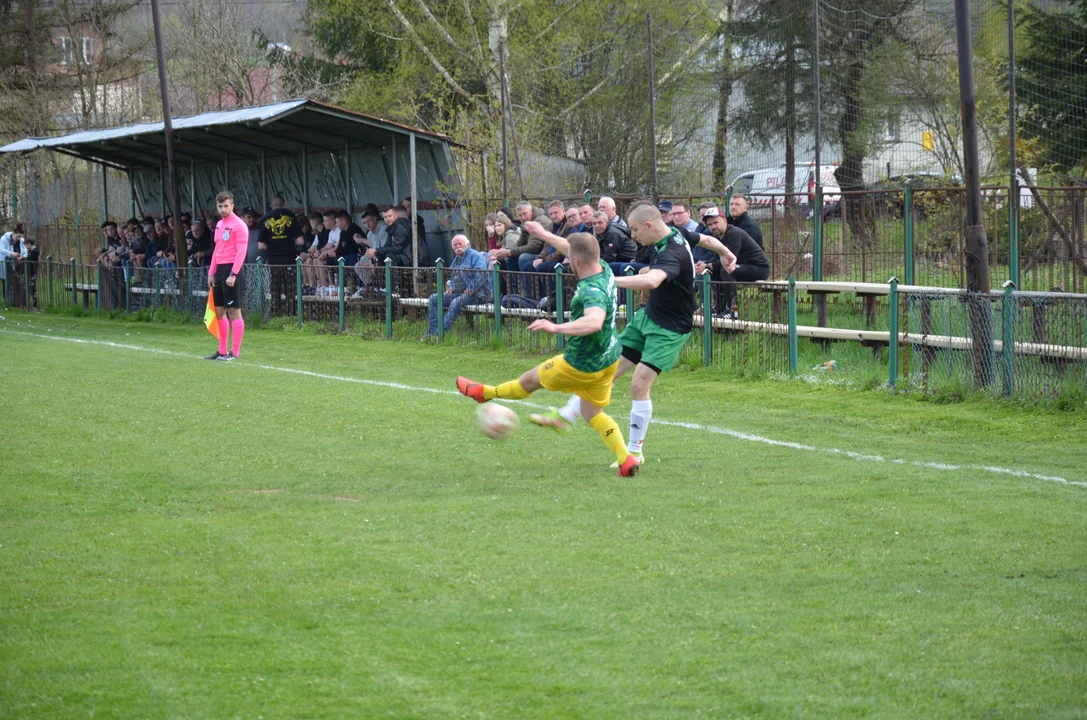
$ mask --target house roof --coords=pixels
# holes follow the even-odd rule
[[[177,162],[222,163],[228,154],[254,156],[264,151],[268,156],[301,154],[302,150],[340,152],[349,143],[353,146],[384,146],[413,134],[431,142],[462,146],[446,136],[304,98],[261,106],[210,112],[172,119]],[[60,136],[41,138],[29,137],[0,148],[1,153],[23,153],[41,149],[49,149],[120,169],[136,166],[159,167],[166,159],[163,121],[103,129],[79,131]]]

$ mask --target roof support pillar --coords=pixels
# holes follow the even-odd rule
[[[261,150],[260,155],[261,189],[263,208],[269,207],[270,203],[269,202],[266,166],[267,162],[266,155],[266,151]]]
[[[413,132],[409,136],[410,171],[411,197],[410,217],[409,219],[412,229],[412,235],[413,241],[412,245],[413,263],[413,268],[418,269],[419,265],[418,239],[417,204],[418,200],[417,193],[417,168],[416,137]]]
[[[307,215],[310,211],[309,192],[309,173],[308,150],[307,146],[303,145],[302,150],[302,169],[303,191],[303,203],[304,211]]]
[[[132,166],[129,166],[127,171],[130,191],[130,217],[134,217],[136,214],[136,193],[134,173]]]
[[[345,143],[345,182],[346,210],[352,217],[352,222],[354,217],[353,208],[352,178],[351,173],[351,161],[350,142]]]
[[[398,178],[397,147],[396,136],[394,133],[392,139],[392,197],[389,204],[396,206],[399,197]]]

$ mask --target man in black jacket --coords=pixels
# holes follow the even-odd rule
[[[713,280],[729,283],[717,297],[718,311],[730,311],[735,295],[735,287],[733,283],[747,283],[768,279],[770,272],[770,264],[761,247],[745,232],[737,227],[729,225],[724,215],[715,206],[706,210],[702,220],[712,235],[722,242],[736,257],[737,265],[731,273],[723,269],[719,260],[708,265]],[[700,274],[707,265],[699,261],[696,265],[696,273]]]
[[[610,264],[621,264],[633,261],[636,253],[637,246],[631,237],[620,227],[615,223],[611,222],[606,213],[598,211],[593,214],[593,226],[594,234],[600,246],[600,257],[603,262]],[[613,273],[617,272],[613,268]]]
[[[748,203],[746,197],[738,193],[731,196],[729,204],[729,225],[736,227],[744,231],[758,244],[760,248],[764,248],[762,232],[758,225],[748,214]]]
[[[386,258],[391,258],[393,266],[400,267],[412,267],[412,228],[407,219],[398,216],[397,207],[387,207],[382,212],[382,217],[387,226],[388,242],[384,247],[375,249],[371,248],[366,251],[366,257],[380,265],[384,264]]]

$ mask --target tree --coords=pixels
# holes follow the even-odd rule
[[[1041,149],[1041,160],[1050,165],[1067,178],[1082,181],[1087,177],[1087,50],[1087,0],[1069,0],[1066,7],[1047,8],[1029,5],[1018,17],[1020,25],[1026,32],[1026,43],[1018,58],[1017,92],[1020,109],[1020,131],[1023,136],[1036,138]]]

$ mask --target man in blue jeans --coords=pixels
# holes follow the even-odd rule
[[[464,305],[484,301],[490,297],[490,278],[487,255],[471,248],[468,239],[462,233],[453,237],[451,243],[455,256],[449,267],[449,276],[443,296],[443,304],[446,309],[443,325],[446,332],[450,330]],[[429,296],[429,321],[428,336],[436,336],[438,332],[438,293]]]

